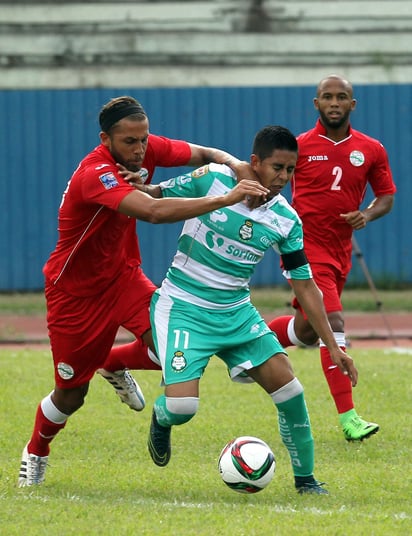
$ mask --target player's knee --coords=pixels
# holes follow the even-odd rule
[[[318,344],[318,336],[309,323],[301,321],[297,322],[293,317],[288,326],[288,336],[291,342],[296,346],[303,348],[307,347],[311,347]]]
[[[173,424],[176,425],[183,424],[189,421],[196,413],[198,409],[199,405],[199,397],[166,397],[166,408],[169,413],[169,419],[174,421]]]

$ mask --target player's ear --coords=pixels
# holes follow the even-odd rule
[[[355,110],[357,102],[356,99],[352,99],[351,106],[351,111]]]
[[[315,109],[317,110],[319,109],[319,105],[318,100],[317,98],[314,98],[313,101]]]
[[[251,154],[250,160],[250,164],[253,170],[256,170],[256,168],[260,160],[256,154]]]
[[[110,144],[110,138],[108,134],[106,132],[102,131],[99,134],[100,139],[102,144],[106,146],[107,148]]]

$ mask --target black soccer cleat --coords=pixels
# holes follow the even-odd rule
[[[171,454],[171,442],[170,444],[171,427],[165,427],[160,425],[157,420],[155,410],[153,409],[150,429],[148,441],[148,449],[154,463],[159,466],[166,466],[170,460]]]
[[[323,487],[325,483],[315,480],[312,482],[304,482],[300,484],[295,484],[298,493],[302,495],[307,494],[328,495],[330,493]]]

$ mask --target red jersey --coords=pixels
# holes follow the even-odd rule
[[[72,176],[63,195],[58,218],[58,240],[55,248],[42,270],[47,280],[69,294],[76,296],[90,296],[105,290],[122,272],[122,268],[127,265],[141,265],[141,259],[136,230],[136,220],[117,211],[119,204],[134,189],[119,174],[115,161],[106,147],[101,143],[82,160]],[[188,142],[150,135],[141,173],[146,183],[150,183],[156,166],[169,167],[186,165],[191,158],[191,150]]]
[[[353,229],[339,214],[358,210],[364,198],[369,183],[375,196],[392,195],[396,190],[385,149],[380,142],[350,127],[348,137],[338,143],[328,138],[324,127],[318,120],[314,128],[298,136],[298,160],[292,183],[292,204],[303,221],[304,241],[305,251],[310,262],[315,262],[331,264],[346,274],[350,270],[352,247],[351,241]]]

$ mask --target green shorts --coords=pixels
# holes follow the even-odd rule
[[[230,309],[206,309],[175,298],[161,295],[157,290],[152,297],[150,310],[153,335],[157,353],[162,366],[164,381],[166,385],[185,382],[201,377],[211,357],[215,355],[225,362],[234,381],[245,382],[254,381],[246,374],[247,370],[260,365],[277,353],[286,353],[275,335],[268,327],[254,306],[249,302]]]

